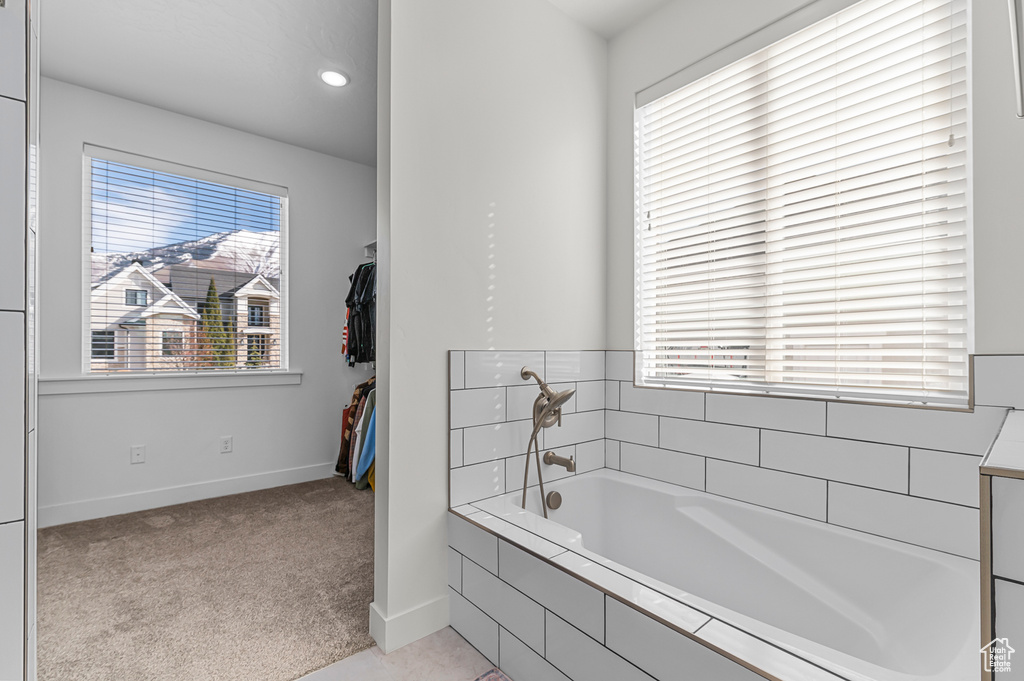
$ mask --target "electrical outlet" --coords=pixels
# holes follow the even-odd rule
[[[130,464],[140,464],[145,462],[145,452],[146,448],[145,445],[135,445],[130,447]]]
[[[229,453],[233,451],[233,436],[222,436],[220,439],[220,453]]]

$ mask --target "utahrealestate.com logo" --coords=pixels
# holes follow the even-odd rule
[[[980,651],[984,659],[984,670],[987,672],[1009,672],[1011,669],[1011,657],[1015,650],[1010,646],[1007,638],[996,638],[986,645]]]

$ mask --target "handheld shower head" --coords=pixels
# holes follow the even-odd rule
[[[534,402],[533,413],[534,423],[545,428],[550,427],[560,421],[560,409],[575,393],[575,389],[570,389],[556,392],[533,371],[523,367],[520,374],[524,380],[535,379],[539,385],[541,393]]]

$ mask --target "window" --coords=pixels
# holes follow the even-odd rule
[[[256,304],[250,303],[248,306],[248,325],[254,327],[269,326],[269,319],[266,313],[266,306],[263,304]]]
[[[266,334],[247,334],[246,338],[247,342],[247,366],[254,367],[263,366],[267,360],[267,353],[269,336]]]
[[[95,147],[86,147],[86,166],[89,185],[88,245],[85,250],[86,270],[92,274],[85,298],[86,324],[92,329],[124,330],[127,350],[122,362],[92,360],[114,358],[112,347],[107,354],[97,355],[96,340],[85,362],[86,371],[113,372],[177,372],[238,371],[253,367],[251,346],[242,333],[246,320],[268,328],[258,354],[261,369],[286,369],[286,332],[284,235],[287,213],[286,191],[282,188]],[[254,293],[262,304],[257,311],[249,304]]]
[[[966,0],[865,0],[664,96],[636,109],[636,167],[637,345],[642,383],[719,389],[961,404],[967,403],[969,335],[967,161]]]
[[[129,306],[147,306],[147,290],[125,289],[125,304]]]
[[[98,359],[112,359],[115,355],[115,343],[114,339],[115,335],[115,331],[104,331],[92,331],[91,336],[91,357]]]
[[[161,347],[163,356],[176,356],[181,354],[184,348],[183,339],[183,333],[179,331],[162,331],[162,343]]]

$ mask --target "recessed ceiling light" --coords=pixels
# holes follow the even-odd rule
[[[335,87],[341,87],[347,84],[349,81],[348,77],[339,72],[331,70],[322,70],[320,73],[321,80],[328,85]]]

